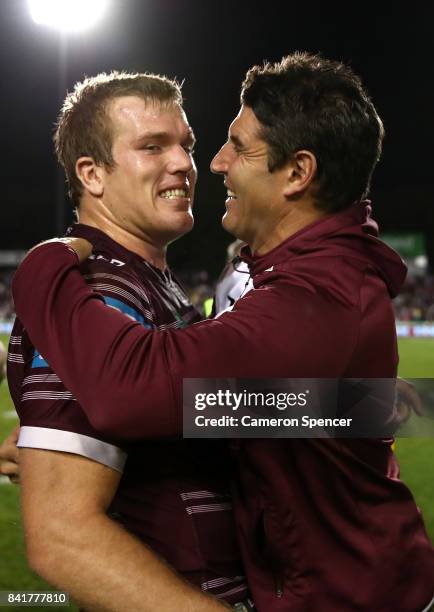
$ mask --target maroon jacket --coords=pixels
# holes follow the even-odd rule
[[[369,206],[359,203],[348,210],[313,223],[262,257],[244,253],[250,264],[255,289],[239,300],[231,311],[212,321],[202,322],[182,330],[148,331],[109,308],[87,288],[78,271],[76,255],[62,245],[50,244],[32,253],[17,272],[13,287],[17,312],[34,343],[82,404],[93,426],[109,435],[127,439],[175,435],[182,427],[182,378],[247,377],[394,377],[397,365],[396,333],[390,297],[397,293],[405,277],[405,267],[397,254],[375,238],[376,226],[369,218]],[[369,440],[291,440],[243,440],[238,443],[239,482],[236,495],[236,512],[247,575],[259,611],[335,612],[342,610],[415,612],[423,608],[432,596],[434,581],[434,554],[412,496],[398,477],[398,468],[388,442]]]

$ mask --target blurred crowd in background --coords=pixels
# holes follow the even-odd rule
[[[409,276],[400,295],[393,301],[397,320],[405,322],[411,321],[416,322],[425,321],[434,323],[434,276],[430,275],[422,276]],[[216,281],[210,277],[206,271],[201,270],[197,271],[183,271],[177,275],[192,302],[202,314],[208,315],[210,310],[207,306],[214,293]],[[0,321],[11,321],[14,317],[14,311],[11,290],[11,282],[14,272],[9,270],[0,271]]]
[[[420,321],[434,322],[434,276],[430,275],[418,276],[408,277],[402,290],[394,301],[396,319],[404,322],[409,321],[419,322]]]
[[[0,320],[9,321],[14,318],[14,309],[11,291],[11,281],[13,276],[13,272],[9,271],[0,272]]]

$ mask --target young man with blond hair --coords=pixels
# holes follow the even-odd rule
[[[218,442],[211,446],[200,441],[168,440],[138,440],[132,427],[129,441],[117,439],[116,433],[104,435],[88,420],[82,407],[34,345],[18,319],[12,333],[9,355],[9,386],[22,424],[19,437],[23,513],[28,561],[33,569],[52,584],[68,592],[88,609],[108,610],[179,611],[180,598],[190,612],[216,612],[247,598],[248,593],[239,553],[229,491],[229,462]],[[67,233],[93,241],[95,251],[80,270],[92,290],[98,293],[113,312],[120,311],[145,329],[165,330],[185,327],[200,318],[166,264],[166,245],[191,230],[196,171],[193,157],[194,135],[183,110],[181,92],[177,82],[152,74],[111,73],[85,79],[67,96],[60,114],[55,135],[56,150],[67,177],[79,220]],[[158,413],[159,407],[150,400],[149,408]]]

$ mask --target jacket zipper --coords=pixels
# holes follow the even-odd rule
[[[281,598],[283,597],[284,589],[284,580],[282,575],[280,574],[276,574],[274,575],[275,587],[275,594],[277,598]]]

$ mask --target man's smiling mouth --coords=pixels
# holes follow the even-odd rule
[[[188,192],[184,189],[171,189],[160,193],[160,197],[167,199],[187,198],[188,196]]]

